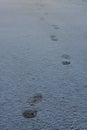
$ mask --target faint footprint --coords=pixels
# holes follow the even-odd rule
[[[56,25],[52,25],[54,29],[59,30],[57,29],[61,29]]]
[[[33,78],[32,76],[32,80],[35,80],[34,76]]]
[[[32,130],[43,130],[41,128],[37,129],[39,128],[35,128]]]
[[[44,15],[48,15],[48,12],[45,12]]]
[[[37,110],[25,110],[22,114],[23,117],[26,118],[33,118],[37,116]]]
[[[67,59],[71,59],[70,55],[66,54],[64,54],[63,53],[62,58]]]
[[[36,95],[32,97],[27,101],[30,105],[34,105],[40,103],[41,102],[43,98],[42,94],[36,94]]]
[[[40,20],[43,21],[46,19],[44,17],[40,17]]]
[[[40,7],[45,7],[45,4],[40,4]]]
[[[87,85],[83,86],[86,88],[87,88]]]
[[[87,2],[87,0],[82,0],[83,2]]]
[[[52,41],[58,41],[58,37],[57,39],[56,35],[51,35],[50,37]]]
[[[57,128],[54,128],[56,129],[52,129],[55,130],[61,130]]]

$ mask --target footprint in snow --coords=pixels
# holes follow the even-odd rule
[[[71,59],[70,55],[66,54],[63,54],[62,57],[64,59],[69,59],[67,60]]]
[[[58,41],[58,39],[56,35],[51,35],[50,37],[52,41]]]
[[[40,93],[35,95],[29,99],[28,100],[27,102],[31,105],[34,105],[39,103],[42,102],[43,98],[42,93],[41,95]]]
[[[23,117],[26,118],[33,118],[37,116],[37,110],[25,110],[22,114]]]
[[[64,54],[63,53],[62,58],[66,60],[62,61],[63,66],[64,65],[68,65],[71,64],[70,59],[71,59],[70,55],[66,54]]]
[[[56,25],[52,25],[55,30],[61,29]]]

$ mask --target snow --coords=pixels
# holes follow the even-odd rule
[[[30,0],[0,0],[0,130],[87,130],[87,0]],[[23,112],[27,110],[37,111],[37,117],[29,119],[23,117]],[[40,97],[34,98],[38,94],[42,95],[42,99],[40,101]],[[29,103],[33,101],[33,104]]]

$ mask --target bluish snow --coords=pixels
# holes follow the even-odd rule
[[[87,130],[87,0],[25,0],[0,0],[0,130]],[[23,117],[23,111],[28,110],[37,110],[37,115],[35,118],[31,118],[27,119]],[[42,95],[43,99],[38,102],[34,102],[33,96],[38,94]],[[31,100],[34,103],[31,106]]]

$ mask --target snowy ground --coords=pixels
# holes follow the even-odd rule
[[[87,130],[87,0],[0,0],[0,130]],[[33,118],[27,118],[23,117],[23,113],[26,110],[33,110],[37,111],[37,115]],[[34,96],[39,94],[40,96],[34,100]]]

